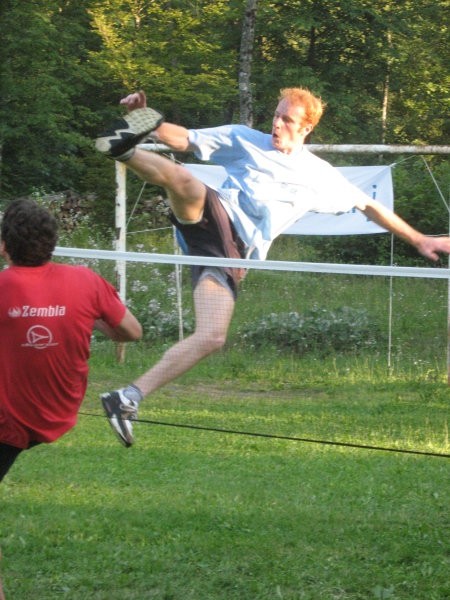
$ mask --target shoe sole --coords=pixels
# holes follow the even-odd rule
[[[123,424],[124,419],[122,419],[115,414],[110,409],[108,402],[108,398],[101,396],[101,400],[105,414],[108,420],[110,426],[116,436],[123,445],[128,448],[134,443],[132,432],[127,431],[124,424],[125,431],[119,423],[120,420]],[[132,427],[131,422],[128,426]],[[130,437],[126,439],[125,435]]]
[[[147,135],[159,127],[164,119],[163,115],[154,109],[148,108],[142,108],[131,111],[128,115],[118,120],[107,130],[98,137],[95,144],[96,149],[100,152],[112,156],[119,156],[132,148],[136,145]],[[112,144],[115,140],[117,144]]]

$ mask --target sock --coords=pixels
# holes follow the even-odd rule
[[[122,162],[127,161],[133,156],[135,152],[135,148],[133,147],[116,157],[112,155],[110,156],[116,160]]]
[[[137,403],[139,406],[139,404],[143,399],[143,395],[141,391],[138,387],[133,384],[129,384],[129,385],[122,389],[122,392],[125,397],[132,401]]]

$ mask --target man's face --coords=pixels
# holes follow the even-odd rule
[[[272,127],[272,141],[274,148],[281,152],[289,154],[296,147],[302,144],[305,138],[311,131],[312,127],[305,122],[305,112],[303,107],[291,104],[288,99],[282,99],[279,103],[275,111]]]

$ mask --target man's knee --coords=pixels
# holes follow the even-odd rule
[[[204,184],[193,176],[185,167],[178,165],[174,165],[174,169],[170,177],[163,186],[167,191],[170,203],[173,211],[177,217],[184,221],[197,222],[201,217],[204,207],[206,195],[206,188]]]
[[[227,338],[226,333],[213,331],[206,334],[198,334],[198,340],[199,346],[203,353],[206,355],[213,353],[222,349],[226,342]]]

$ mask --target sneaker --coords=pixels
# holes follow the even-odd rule
[[[98,151],[116,160],[123,161],[128,160],[133,155],[135,146],[148,136],[151,132],[158,128],[164,119],[162,115],[154,109],[148,108],[140,108],[132,111],[125,116],[117,120],[97,138],[95,146]]]
[[[101,401],[105,412],[111,426],[121,442],[127,447],[131,446],[134,442],[132,425],[131,420],[137,420],[137,403],[127,398],[123,394],[121,389],[116,391],[108,392],[101,395]]]

